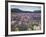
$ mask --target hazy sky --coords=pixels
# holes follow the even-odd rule
[[[11,5],[11,8],[15,8],[25,11],[32,11],[37,10],[41,10],[41,7],[39,6],[25,6],[15,5]]]

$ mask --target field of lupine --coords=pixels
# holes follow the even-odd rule
[[[36,30],[40,30],[41,28],[41,13],[13,13],[15,12],[11,13],[11,31],[29,31]]]

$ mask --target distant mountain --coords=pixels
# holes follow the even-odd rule
[[[19,9],[13,8],[15,9],[11,9],[11,12],[23,12]]]
[[[40,10],[36,10],[33,12],[37,13],[41,13],[41,11]]]
[[[11,12],[23,13],[41,13],[41,11],[40,10],[36,10],[32,12],[33,11],[23,11],[19,9],[15,8],[10,10],[12,11]]]

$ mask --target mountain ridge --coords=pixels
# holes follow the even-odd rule
[[[33,11],[25,11],[15,8],[10,10],[12,11],[11,12],[23,13],[41,13],[41,11],[40,10],[36,10],[32,12]]]

